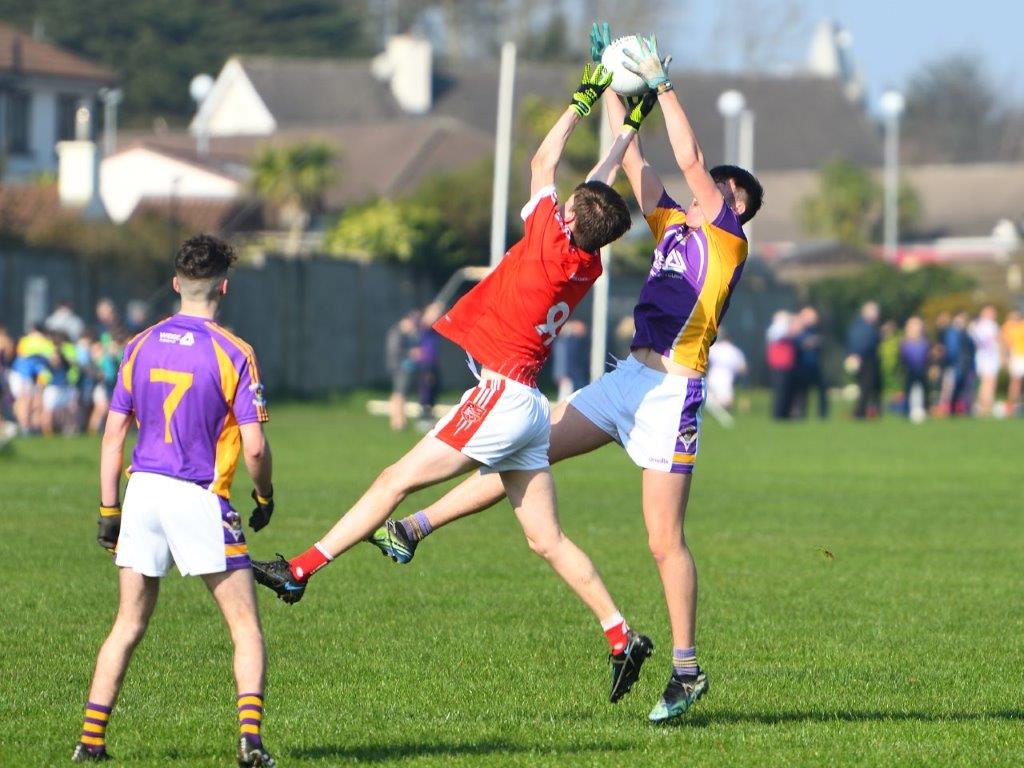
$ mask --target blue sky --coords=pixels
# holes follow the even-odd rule
[[[836,19],[852,33],[855,59],[874,103],[882,90],[889,86],[902,87],[913,73],[926,63],[953,52],[967,52],[980,56],[995,84],[1007,91],[1013,100],[1024,100],[1024,0],[971,0],[967,2],[907,0],[795,0],[807,27],[803,35],[792,35],[779,52],[779,58],[795,63],[802,62],[815,23],[822,18]],[[703,46],[732,4],[729,0],[690,0],[678,3],[690,12],[663,23],[662,39],[672,42],[665,46],[692,67],[702,56],[672,50],[684,47],[684,40],[700,41],[696,46]],[[786,0],[758,0],[754,4],[762,9],[785,5]],[[674,0],[666,0],[665,5],[671,8]]]

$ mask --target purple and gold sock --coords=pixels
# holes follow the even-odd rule
[[[696,651],[696,647],[688,648],[674,648],[673,653],[673,673],[678,676],[696,676],[699,672],[699,666],[697,662]]]
[[[262,746],[261,735],[260,735],[263,712],[263,698],[262,693],[247,693],[237,696],[237,704],[240,732],[249,742],[257,746]]]
[[[112,708],[88,701],[85,710],[82,733],[80,739],[90,753],[96,754],[105,751],[105,733]]]
[[[414,542],[418,542],[431,533],[433,529],[424,511],[419,511],[414,514],[399,521],[398,522],[402,527],[408,539]]]

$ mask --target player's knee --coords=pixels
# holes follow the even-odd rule
[[[684,553],[685,547],[684,539],[680,536],[650,536],[648,539],[648,545],[651,555],[658,564],[671,558],[679,556]]]
[[[148,618],[142,617],[119,617],[116,620],[112,634],[124,645],[134,648],[142,639],[148,627]]]
[[[385,468],[378,476],[375,484],[394,501],[399,502],[404,499],[410,490],[409,479],[396,463]]]
[[[554,535],[546,535],[538,537],[527,536],[527,540],[530,548],[534,553],[546,560],[552,560],[557,554],[564,537],[561,533]]]

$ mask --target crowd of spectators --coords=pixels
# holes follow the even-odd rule
[[[70,302],[61,301],[48,317],[16,340],[5,327],[0,326],[0,442],[8,441],[18,434],[51,436],[57,434],[97,433],[103,428],[125,343],[130,337],[145,325],[146,315],[144,304],[133,304],[129,309],[130,324],[123,323],[113,302],[103,298],[96,304],[94,321],[88,324],[76,314]]]

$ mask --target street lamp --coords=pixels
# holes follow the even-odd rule
[[[895,261],[897,256],[898,236],[899,138],[899,120],[905,108],[905,98],[898,90],[889,89],[882,94],[879,104],[882,115],[885,121],[884,178],[884,250],[886,257],[891,261]]]
[[[725,162],[729,164],[737,164],[739,151],[739,119],[746,106],[746,102],[742,93],[734,89],[729,89],[720,95],[717,102],[717,107],[724,120],[725,127],[723,153]]]

